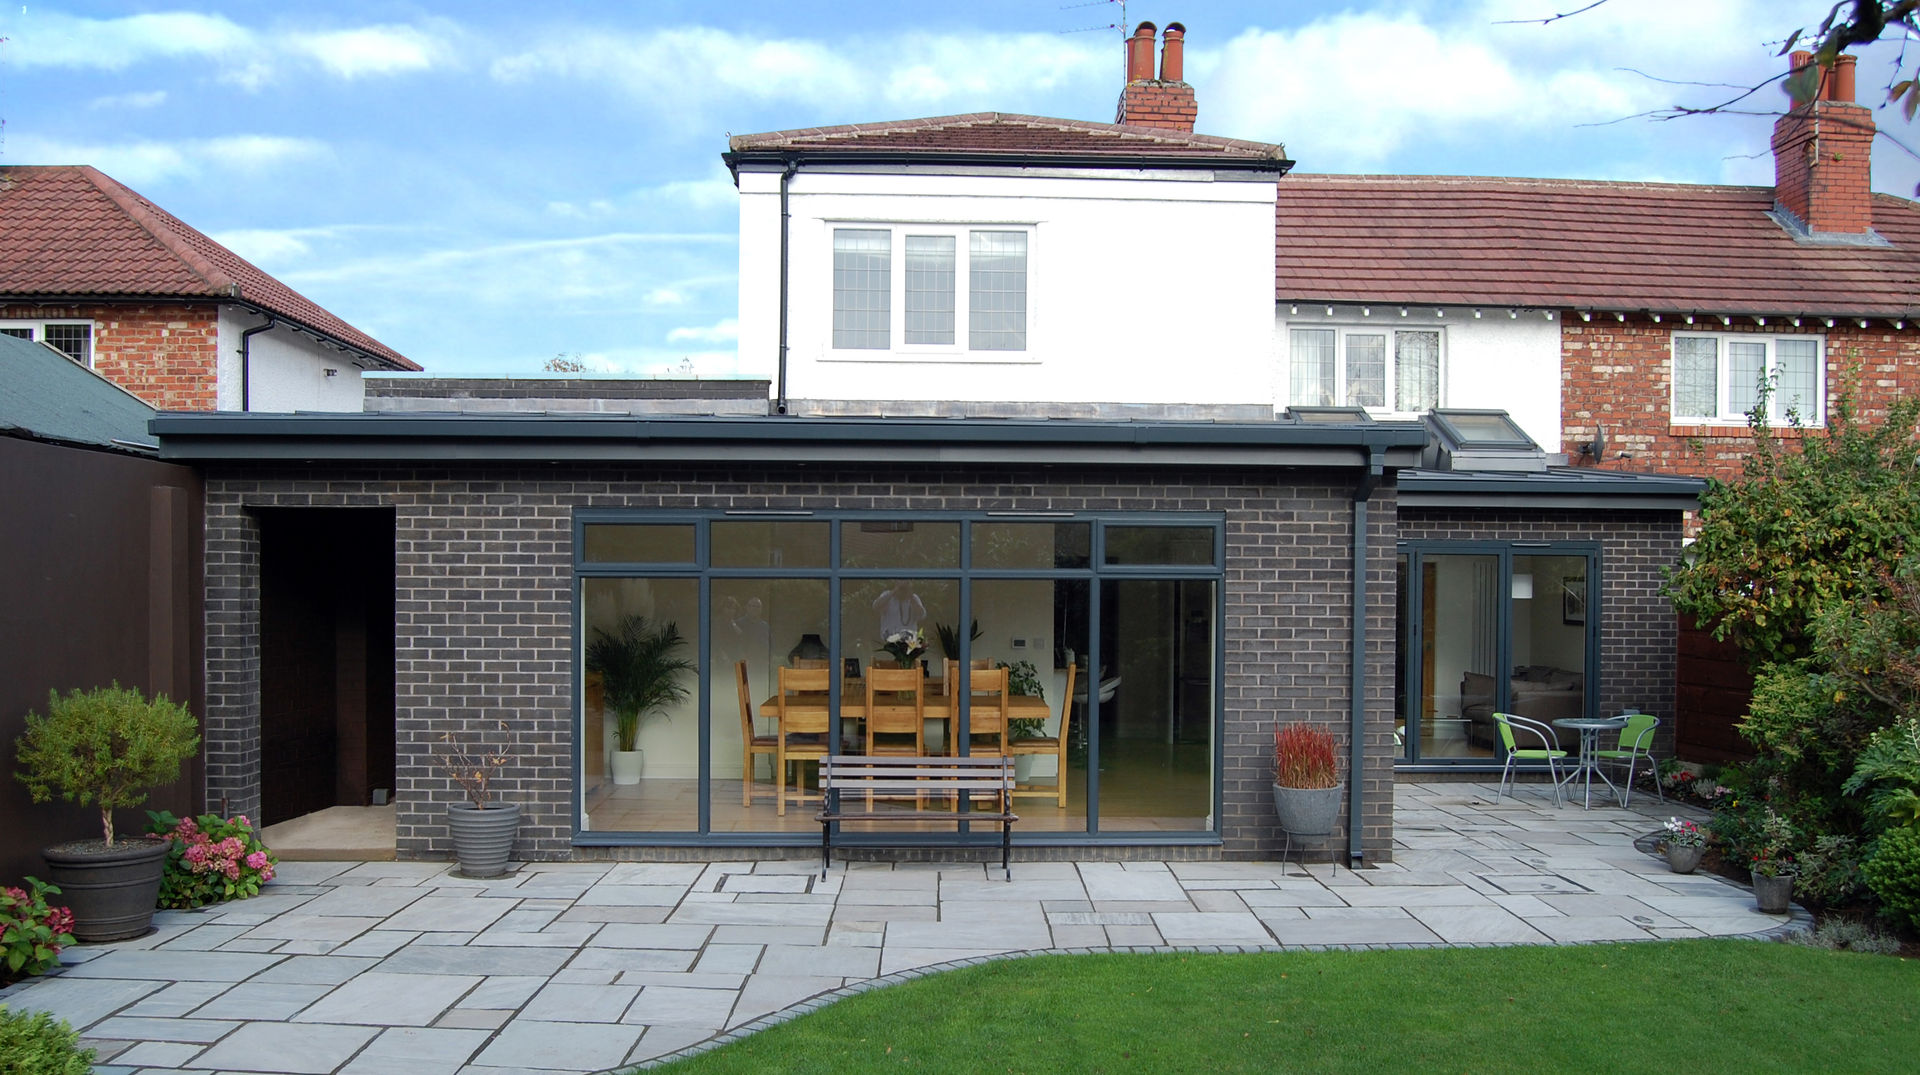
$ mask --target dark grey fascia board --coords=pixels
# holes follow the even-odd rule
[[[1540,509],[1693,511],[1699,509],[1699,494],[1706,488],[1705,480],[1662,475],[1621,475],[1569,477],[1555,474],[1446,476],[1411,470],[1401,472],[1398,479],[1398,503],[1402,508],[1439,507],[1506,507]]]
[[[157,414],[150,424],[164,458],[183,461],[290,459],[357,461],[459,460],[705,460],[873,463],[884,461],[955,463],[1049,462],[1087,464],[1365,467],[1376,454],[1394,469],[1416,465],[1426,431],[1412,423],[1384,423],[1358,428],[1257,423],[1102,422],[1065,420],[680,417],[338,414],[334,415],[270,415],[229,412]]]
[[[783,172],[790,168],[805,170],[846,168],[855,165],[912,166],[917,170],[928,170],[930,166],[956,166],[992,171],[1021,171],[1039,168],[1069,168],[1111,170],[1204,170],[1225,173],[1246,173],[1276,179],[1290,171],[1296,162],[1282,158],[1228,157],[1218,155],[1026,153],[1014,154],[935,150],[867,150],[772,149],[724,152],[722,158],[736,179],[741,171]]]

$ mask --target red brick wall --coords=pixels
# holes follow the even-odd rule
[[[0,305],[0,319],[86,319],[94,323],[94,370],[160,410],[216,410],[217,308],[212,304],[72,306]]]
[[[1197,118],[1197,104],[1194,89],[1184,82],[1136,81],[1127,84],[1121,96],[1116,119],[1116,123],[1193,133]]]
[[[1829,404],[1842,389],[1850,389],[1859,416],[1870,422],[1880,419],[1893,399],[1920,391],[1920,328],[1893,329],[1886,321],[1872,320],[1864,331],[1855,321],[1828,328],[1810,319],[1799,329],[1785,323],[1720,325],[1716,317],[1688,326],[1670,317],[1658,324],[1643,316],[1620,322],[1598,316],[1589,323],[1570,310],[1562,315],[1562,417],[1564,450],[1577,465],[1593,465],[1593,460],[1580,454],[1582,445],[1592,440],[1596,426],[1603,426],[1607,440],[1605,466],[1613,469],[1734,478],[1752,445],[1744,427],[1676,425],[1671,422],[1671,335],[1680,329],[1772,335],[1824,334],[1826,341],[1826,385]],[[1797,431],[1782,430],[1784,439],[1793,439]]]
[[[1777,120],[1771,141],[1775,161],[1777,200],[1814,232],[1865,233],[1871,226],[1870,157],[1876,129],[1869,109],[1849,103],[1824,101],[1793,111]]]

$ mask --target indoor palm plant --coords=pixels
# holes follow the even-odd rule
[[[597,629],[585,652],[586,670],[600,674],[605,703],[616,715],[616,751],[613,762],[615,784],[637,784],[643,760],[637,741],[643,718],[685,700],[690,692],[680,679],[684,673],[696,670],[695,662],[675,654],[686,643],[673,620],[655,626],[643,614],[624,617],[613,632]]]
[[[53,879],[74,915],[73,935],[85,941],[117,940],[142,935],[150,928],[170,843],[142,837],[116,839],[113,810],[143,803],[152,788],[178,780],[181,762],[193,754],[200,743],[195,719],[187,709],[162,695],[149,700],[137,690],[121,688],[116,682],[109,687],[50,694],[47,714],[29,713],[16,746],[20,778],[36,803],[54,798],[99,807],[102,837],[60,844],[43,849]]]
[[[1280,828],[1289,835],[1331,835],[1339,813],[1342,786],[1338,778],[1334,738],[1323,726],[1307,723],[1292,723],[1280,727],[1275,731],[1273,795]]]

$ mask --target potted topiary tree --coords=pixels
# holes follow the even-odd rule
[[[69,842],[43,849],[52,878],[74,915],[73,935],[84,941],[118,940],[142,935],[150,928],[169,848],[168,841],[138,837],[116,841],[113,810],[142,804],[152,788],[178,779],[181,761],[193,754],[199,743],[195,718],[185,707],[161,696],[148,700],[138,691],[115,684],[62,696],[50,691],[48,715],[30,713],[16,747],[20,767],[15,776],[26,784],[35,802],[46,802],[55,796],[84,805],[97,805],[101,814],[102,838]]]
[[[1295,722],[1277,729],[1275,735],[1273,796],[1281,830],[1291,835],[1326,836],[1332,833],[1339,813],[1342,785],[1337,776],[1337,763],[1333,736],[1323,726]]]
[[[625,617],[612,633],[596,628],[594,640],[585,648],[586,670],[601,674],[604,703],[614,711],[616,722],[616,750],[613,756],[614,784],[627,785],[638,783],[644,759],[636,741],[644,718],[688,697],[688,688],[679,681],[682,674],[697,669],[693,661],[673,655],[686,642],[672,620],[654,627],[643,614]]]

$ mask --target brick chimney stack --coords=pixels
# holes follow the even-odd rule
[[[1821,74],[1813,99],[1799,104],[1776,121],[1771,141],[1776,170],[1776,204],[1813,234],[1867,236],[1871,230],[1870,157],[1876,127],[1869,109],[1855,103],[1855,56],[1843,54]],[[1810,52],[1798,51],[1791,54],[1791,70],[1798,72],[1813,64]]]
[[[1184,26],[1172,22],[1164,30],[1159,79],[1153,77],[1153,47],[1156,28],[1152,22],[1142,22],[1126,42],[1126,83],[1120,97],[1115,122],[1119,124],[1157,128],[1188,133],[1194,132],[1197,109],[1193,88],[1184,81]]]

